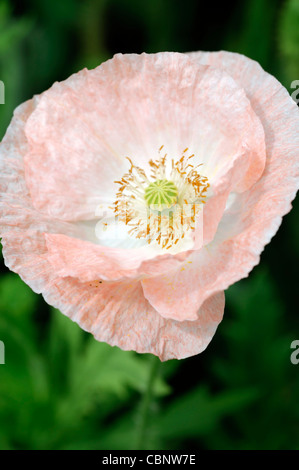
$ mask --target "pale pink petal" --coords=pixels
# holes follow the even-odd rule
[[[134,281],[128,282],[82,282],[73,277],[60,278],[47,259],[47,250],[42,236],[29,237],[23,245],[20,238],[14,234],[4,240],[3,250],[5,259],[9,259],[8,266],[19,274],[24,281],[32,287],[35,292],[42,293],[47,302],[60,310],[87,331],[93,334],[97,340],[103,341],[126,350],[134,350],[141,353],[151,353],[159,356],[162,361],[174,358],[180,359],[202,352],[210,342],[222,318],[224,307],[224,297],[223,293],[216,294],[205,302],[201,307],[197,322],[178,322],[162,318],[145,299],[139,282]]]
[[[291,202],[294,198],[299,186],[299,115],[298,108],[282,85],[273,77],[266,73],[259,64],[241,55],[224,52],[218,53],[194,53],[191,57],[202,63],[222,68],[232,75],[239,85],[243,86],[251,102],[253,108],[264,126],[267,152],[266,168],[260,180],[247,191],[241,194],[234,193],[232,202],[224,214],[213,241],[198,253],[194,252],[188,259],[184,271],[172,270],[166,277],[160,276],[146,281],[143,285],[145,296],[159,313],[167,318],[175,318],[179,320],[196,318],[196,313],[200,305],[211,295],[220,290],[224,290],[233,283],[246,276],[259,261],[260,255],[265,245],[269,242],[280,226],[283,217],[291,208]],[[191,308],[185,316],[182,312],[181,304],[190,302]],[[169,304],[164,301],[167,297],[171,298]]]
[[[202,352],[210,342],[223,315],[224,305],[224,293],[218,293],[206,301],[202,306],[198,315],[198,320],[194,322],[178,322],[162,318],[145,299],[140,283],[135,280],[123,282],[84,282],[72,277],[60,277],[60,273],[48,262],[48,253],[43,234],[30,231],[30,226],[24,236],[17,232],[9,232],[7,237],[3,238],[3,253],[7,264],[10,269],[17,272],[26,283],[30,285],[35,292],[42,293],[47,302],[60,310],[87,331],[93,334],[97,340],[103,341],[126,350],[134,350],[141,353],[151,353],[157,355],[163,361],[175,358],[179,359],[191,356]]]
[[[151,353],[157,355],[163,361],[175,358],[180,359],[200,353],[206,348],[213,336],[222,318],[224,306],[224,293],[218,293],[206,301],[201,307],[197,322],[178,322],[165,319],[158,314],[145,299],[139,282],[109,283],[109,282],[98,285],[90,285],[70,278],[68,279],[58,279],[53,285],[51,290],[45,293],[46,301],[60,310],[75,321],[84,329],[92,333],[97,340],[106,342],[114,346],[118,346],[125,350],[134,350],[140,353]]]
[[[56,220],[48,220],[29,206],[29,197],[26,193],[26,187],[23,183],[23,172],[22,149],[26,142],[23,133],[23,123],[32,109],[32,103],[28,102],[18,108],[15,113],[15,126],[10,127],[1,146],[0,173],[0,189],[7,192],[1,196],[1,231],[4,257],[7,266],[18,274],[36,293],[42,293],[46,300],[77,322],[81,327],[94,334],[97,339],[127,350],[134,350],[156,354],[163,360],[188,357],[204,350],[213,336],[222,317],[224,306],[224,294],[220,293],[211,298],[202,306],[199,320],[195,322],[176,322],[163,319],[148,303],[144,298],[140,284],[136,281],[119,283],[103,282],[84,282],[71,277],[61,278],[48,259],[48,253],[44,232],[56,231],[78,237],[77,226]],[[4,196],[10,198],[11,204],[3,201]]]
[[[84,70],[61,83],[55,83],[50,89],[34,99],[34,109],[27,121],[25,130],[29,145],[25,158],[26,180],[35,208],[50,216],[68,220],[92,219],[102,199],[113,201],[116,188],[114,181],[119,179],[129,167],[125,157],[130,156],[136,164],[146,167],[150,158],[156,158],[161,145],[165,144],[165,150],[173,158],[179,158],[184,148],[189,147],[191,153],[195,153],[198,161],[204,163],[203,170],[207,172],[215,186],[220,184],[224,178],[239,191],[249,187],[260,175],[265,164],[263,129],[243,91],[226,72],[195,64],[186,55],[173,53],[162,53],[151,55],[119,55],[91,71]],[[233,166],[237,166],[237,174],[227,176]]]
[[[51,233],[45,235],[48,252],[48,259],[51,264],[58,275],[62,277],[76,277],[82,281],[101,280],[119,280],[125,278],[137,277],[145,274],[150,275],[166,272],[175,267],[180,266],[187,253],[175,256],[165,254],[165,255],[156,256],[155,250],[149,250],[148,246],[134,249],[121,249],[105,247],[61,234],[55,234]]]
[[[29,144],[24,155],[27,185],[35,208],[50,217],[71,220],[94,218],[97,205],[103,200],[112,202],[116,186],[113,181],[120,178],[129,165],[124,156],[128,155],[146,167],[149,159],[156,156],[158,148],[164,143],[166,151],[170,151],[172,156],[178,157],[186,146],[197,152],[197,162],[204,162],[203,171],[208,171],[214,192],[207,202],[204,213],[204,240],[206,244],[213,238],[231,189],[242,190],[253,183],[261,174],[265,159],[263,130],[244,93],[226,73],[203,66],[195,66],[184,54],[139,55],[118,56],[92,71],[85,70],[54,86],[33,101],[34,109],[26,123],[25,131]],[[159,263],[155,262],[156,273],[163,272]],[[144,250],[139,250],[141,263]],[[255,172],[251,172],[253,160]],[[129,255],[125,252],[121,258]]]
[[[93,334],[100,341],[104,341],[127,350],[133,349],[139,352],[149,352],[157,355],[163,360],[174,358],[183,358],[203,351],[211,339],[222,317],[224,306],[224,294],[220,293],[214,296],[203,305],[197,322],[177,322],[163,319],[148,303],[144,298],[139,281],[118,283],[114,282],[84,282],[71,277],[61,278],[48,259],[48,253],[44,232],[48,233],[52,230],[75,236],[80,234],[71,232],[77,229],[75,225],[55,220],[47,220],[36,211],[26,206],[26,187],[21,185],[23,172],[22,159],[19,153],[25,143],[22,124],[31,108],[30,102],[21,106],[15,113],[15,127],[10,128],[1,147],[1,172],[0,186],[1,190],[6,190],[13,200],[11,205],[3,204],[1,208],[1,231],[4,257],[8,267],[19,274],[24,281],[36,292],[41,292],[47,301],[77,322],[80,326]],[[2,212],[6,206],[6,213]]]

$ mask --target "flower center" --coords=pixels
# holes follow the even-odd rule
[[[199,214],[205,202],[206,193],[209,186],[208,179],[197,171],[201,164],[194,166],[191,162],[195,155],[186,156],[187,147],[179,160],[168,159],[166,154],[158,159],[149,161],[151,172],[149,177],[144,170],[134,165],[131,159],[127,157],[132,166],[120,181],[115,182],[120,185],[113,208],[118,221],[125,223],[130,228],[128,233],[136,238],[145,238],[148,243],[157,243],[164,249],[168,249],[193,232],[199,218]],[[161,152],[163,145],[159,151]]]
[[[154,210],[162,211],[171,207],[177,202],[178,191],[174,183],[166,179],[159,179],[149,184],[149,185],[145,190],[144,198],[148,206],[149,207]]]

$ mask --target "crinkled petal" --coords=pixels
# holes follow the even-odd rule
[[[50,89],[34,99],[34,108],[25,125],[25,132],[29,143],[28,150],[24,156],[26,181],[31,195],[34,207],[50,216],[68,220],[80,220],[94,217],[96,209],[102,200],[113,202],[116,189],[114,181],[120,179],[128,167],[127,155],[137,164],[147,168],[149,160],[157,157],[159,148],[164,145],[171,158],[178,159],[187,146],[196,156],[198,163],[203,163],[203,170],[215,185],[220,184],[238,159],[238,173],[228,178],[230,185],[242,190],[250,185],[260,176],[265,162],[263,129],[243,91],[225,71],[196,64],[185,55],[174,53],[160,53],[151,55],[118,55],[91,71],[83,70],[63,82],[54,84]]]
[[[197,322],[178,322],[171,320],[167,320],[160,316],[145,299],[139,282],[105,283],[95,286],[69,278],[70,279],[59,279],[53,284],[52,289],[44,294],[46,300],[74,320],[84,329],[92,333],[96,339],[120,347],[125,350],[134,350],[140,353],[151,353],[157,355],[163,361],[175,358],[180,359],[200,353],[205,349],[211,340],[223,316],[224,304],[224,293],[218,293],[206,301],[201,307]]]
[[[24,124],[33,107],[30,100],[15,111],[14,126],[10,126],[1,145],[0,171],[1,209],[0,220],[4,259],[7,266],[18,274],[36,293],[42,293],[47,301],[78,322],[83,328],[95,334],[97,339],[127,349],[132,349],[141,352],[151,352],[160,356],[162,360],[185,357],[199,352],[205,348],[212,337],[222,316],[224,306],[223,295],[218,295],[209,301],[202,310],[203,321],[195,324],[178,324],[163,319],[145,300],[139,283],[132,280],[132,284],[102,283],[94,282],[97,277],[85,282],[80,279],[80,272],[72,273],[77,279],[69,273],[68,277],[60,277],[59,267],[49,262],[49,250],[45,239],[55,237],[64,237],[81,247],[79,242],[86,243],[79,238],[85,234],[78,225],[55,219],[48,219],[30,205],[30,196],[24,180],[24,165],[22,153],[27,144],[24,134]],[[101,320],[99,309],[100,302],[105,311],[106,320],[100,328]],[[155,265],[150,260],[145,269],[156,271]],[[97,315],[97,325],[93,326],[94,315]],[[165,259],[163,270],[170,267]],[[115,299],[111,308],[111,295]],[[74,260],[78,260],[78,253],[75,253]],[[82,275],[86,280],[86,269]],[[98,287],[104,287],[103,291],[98,291]],[[68,245],[68,253],[73,253]]]
[[[184,256],[173,256],[165,254],[157,257],[155,250],[150,250],[147,246],[135,249],[120,249],[102,246],[61,234],[51,234],[45,234],[45,236],[48,252],[48,259],[59,276],[64,277],[75,277],[83,281],[102,280],[119,280],[125,278],[132,278],[147,275],[159,274],[181,265]]]
[[[158,276],[143,283],[143,289],[146,297],[158,312],[167,318],[174,318],[180,320],[196,318],[196,313],[200,305],[213,293],[225,289],[235,282],[246,276],[259,261],[261,252],[277,231],[284,215],[290,211],[291,205],[299,186],[299,115],[298,108],[285,89],[277,80],[262,69],[259,64],[241,55],[225,52],[217,53],[192,53],[192,57],[199,62],[221,68],[229,72],[238,84],[244,88],[253,108],[264,126],[267,154],[266,168],[261,178],[247,191],[241,194],[233,193],[232,200],[222,218],[213,241],[198,253],[194,253],[188,258],[190,262],[176,270],[169,272],[167,276]],[[191,307],[185,315],[181,307],[189,302]],[[168,297],[170,302],[164,301]]]
[[[175,358],[180,359],[200,353],[205,349],[211,340],[223,316],[224,304],[224,293],[218,293],[206,301],[202,306],[198,315],[198,320],[194,322],[179,322],[164,319],[145,299],[140,282],[136,280],[119,282],[113,282],[105,281],[101,283],[96,280],[86,282],[74,277],[61,277],[59,271],[48,261],[48,251],[45,238],[43,233],[31,233],[28,228],[26,239],[22,238],[20,232],[10,232],[3,239],[3,253],[8,267],[19,274],[24,281],[37,293],[42,293],[46,301],[76,322],[84,329],[94,335],[97,340],[106,342],[126,350],[134,350],[141,353],[151,353],[157,355],[163,361]]]

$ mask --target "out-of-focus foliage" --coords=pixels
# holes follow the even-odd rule
[[[279,26],[279,47],[283,57],[283,63],[285,71],[285,75],[288,80],[292,81],[299,78],[299,0],[286,0],[285,4],[281,12],[281,16]]]
[[[0,326],[1,336],[5,343],[6,364],[0,369],[0,448],[26,448],[35,449],[64,448],[82,441],[91,439],[95,446],[100,447],[102,438],[110,422],[123,413],[133,400],[143,393],[146,382],[149,358],[140,356],[132,352],[124,353],[120,350],[96,341],[89,335],[84,334],[80,328],[56,311],[51,311],[49,323],[43,333],[36,322],[36,310],[38,298],[15,274],[7,274],[0,282],[0,305],[1,309]],[[169,392],[169,388],[161,377],[155,382],[154,397],[162,397]]]
[[[265,68],[270,72],[274,73],[276,64],[272,57],[275,56],[275,43],[273,40],[273,33],[275,30],[275,23],[277,16],[277,10],[280,0],[246,0],[242,2],[239,2],[239,6],[235,10],[231,20],[231,27],[228,32],[224,49],[230,50],[241,53],[256,60]]]
[[[265,251],[260,264],[248,278],[231,287],[226,294],[227,304],[224,319],[208,349],[199,356],[181,361],[170,361],[161,365],[151,399],[150,414],[143,447],[150,449],[289,449],[299,449],[299,365],[292,365],[290,343],[299,337],[297,282],[299,224],[295,209],[286,217],[278,234]],[[195,0],[150,0],[143,2],[135,0],[31,0],[27,2],[0,0],[0,79],[5,83],[5,104],[0,104],[0,136],[4,134],[14,109],[18,104],[49,87],[56,80],[62,80],[84,66],[93,67],[118,52],[214,50],[227,49],[243,53],[257,60],[288,87],[291,81],[299,79],[298,63],[299,0],[253,0],[222,2],[215,9],[215,3]],[[98,342],[61,314],[47,306],[41,297],[36,295],[14,274],[8,272],[3,265],[0,283],[0,338],[5,344],[5,365],[0,365],[0,449],[133,449],[137,446],[142,398],[148,379],[151,357],[123,351]]]
[[[150,357],[120,350],[96,341],[59,312],[52,309],[46,326],[38,322],[38,297],[14,274],[5,274],[0,284],[0,333],[5,343],[6,363],[0,370],[0,449],[33,449],[134,449],[138,438],[138,414],[140,398],[146,385]],[[243,449],[280,449],[297,447],[299,410],[297,399],[299,391],[299,377],[290,361],[290,344],[293,337],[286,327],[283,308],[269,279],[269,274],[260,268],[248,279],[229,289],[227,297],[232,314],[222,326],[219,353],[211,346],[211,354],[205,354],[208,366],[204,382],[198,376],[198,383],[190,389],[178,394],[166,384],[167,377],[171,381],[174,375],[183,373],[185,361],[181,362],[178,370],[176,360],[164,365],[155,383],[145,448],[182,448],[191,444],[206,448]]]
[[[24,80],[25,71],[21,45],[24,38],[30,34],[32,25],[32,21],[26,17],[14,20],[11,15],[11,10],[9,2],[3,1],[0,4],[0,80],[5,84],[5,101],[6,105],[0,105],[0,135],[2,137],[11,118],[12,111],[24,98],[25,85]]]

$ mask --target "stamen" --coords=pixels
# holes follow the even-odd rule
[[[148,243],[156,242],[163,248],[168,249],[179,242],[190,232],[194,231],[199,214],[205,202],[206,195],[209,185],[207,177],[198,173],[198,169],[202,164],[194,166],[190,161],[194,158],[194,154],[186,157],[187,147],[177,162],[172,158],[167,161],[167,153],[156,160],[150,160],[151,176],[147,176],[144,170],[134,165],[131,159],[127,157],[131,165],[129,171],[117,183],[119,187],[114,205],[114,212],[118,219],[130,227],[129,234],[137,238],[145,238]],[[162,145],[159,150],[159,155],[164,146]]]

